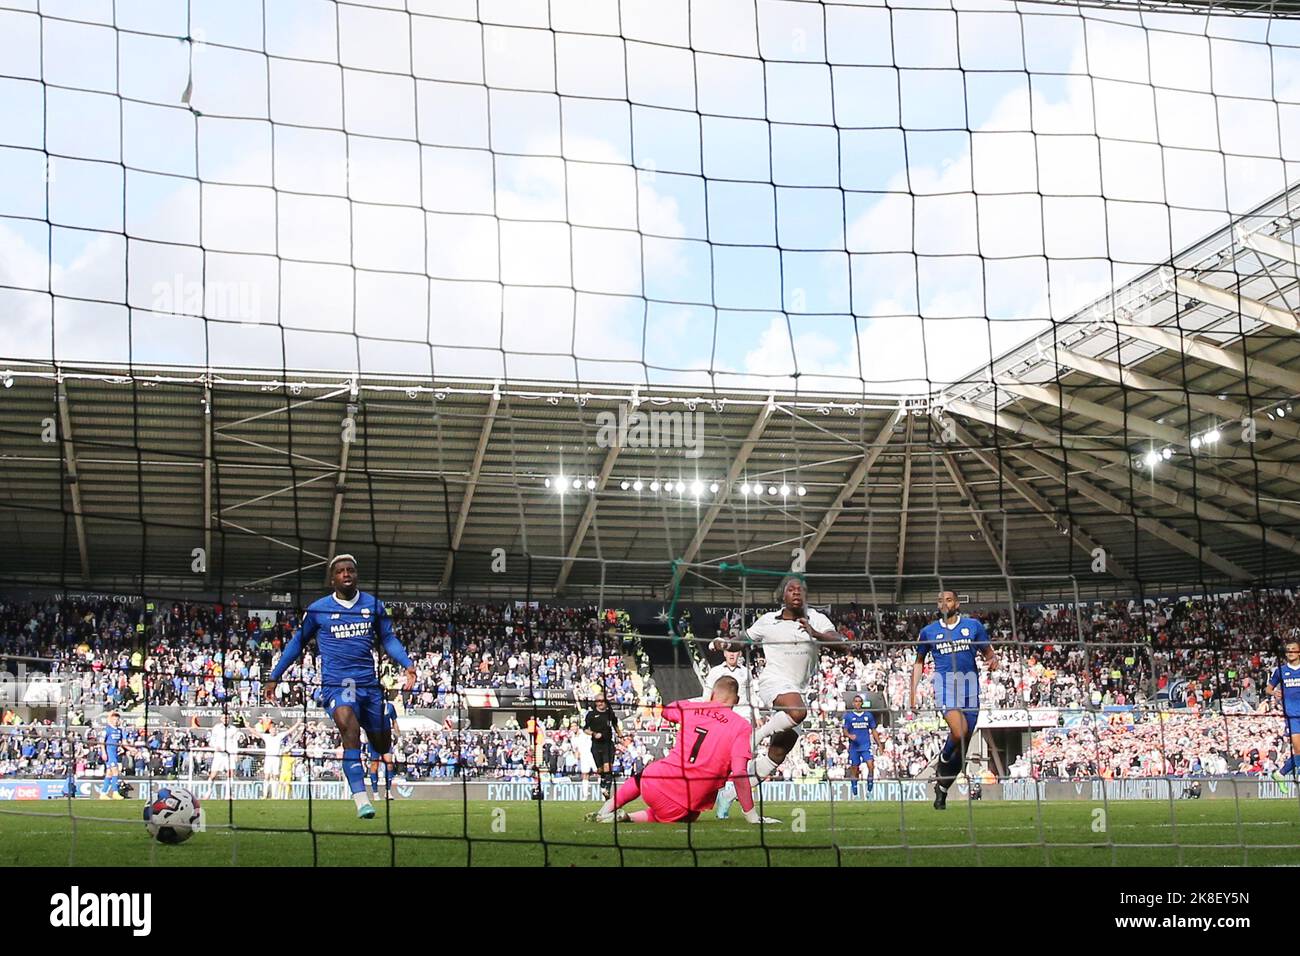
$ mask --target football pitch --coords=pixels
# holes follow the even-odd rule
[[[394,801],[372,821],[357,820],[351,801],[205,801],[206,829],[178,847],[154,843],[145,831],[140,801],[58,801],[0,806],[0,864],[7,866],[466,866],[785,866],[789,865],[848,866],[1259,866],[1300,864],[1300,801],[1292,800],[1113,801],[1104,807],[1086,802],[952,802],[945,813],[922,803],[767,803],[766,812],[783,823],[761,828],[744,823],[735,809],[731,820],[719,821],[710,812],[694,825],[605,825],[584,822],[583,815],[595,805],[562,802]]]

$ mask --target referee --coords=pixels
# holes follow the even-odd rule
[[[613,778],[612,765],[615,754],[615,739],[620,730],[617,718],[609,706],[603,690],[594,700],[594,708],[587,713],[583,727],[592,737],[592,757],[601,775],[602,794],[607,801],[612,795]]]

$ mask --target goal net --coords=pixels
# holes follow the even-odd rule
[[[103,862],[143,839],[137,800],[166,786],[191,788],[208,809],[209,834],[188,844],[198,862],[1281,863],[1295,848],[1299,714],[1283,693],[1300,554],[1296,174],[1300,145],[1300,29],[1285,5],[752,0],[43,1],[0,0],[0,528],[0,654],[7,660],[0,763],[0,825],[19,842],[18,862]],[[693,696],[730,651],[757,686],[781,643],[747,639],[792,572],[831,627],[807,653],[796,741],[756,794],[762,825],[711,814],[676,828],[583,819],[677,741],[664,705]],[[379,677],[398,714],[392,798],[367,825],[353,814],[342,737],[320,707],[321,663],[313,646],[267,700],[267,677],[312,603],[331,592],[327,562],[344,552],[415,662],[415,686],[385,657]],[[997,665],[979,664],[977,715],[945,815],[931,808],[948,732],[925,660],[912,698],[919,636],[947,591],[988,631]],[[608,771],[586,721],[600,694],[621,724]],[[878,725],[870,765],[849,743],[856,695]],[[126,728],[120,774],[106,773],[108,713]],[[121,776],[137,804],[108,805]],[[169,863],[177,851],[152,844],[140,858]]]

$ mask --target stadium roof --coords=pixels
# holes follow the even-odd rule
[[[1211,14],[1221,17],[1238,16],[1277,18],[1294,18],[1300,15],[1300,3],[1295,0],[1045,0],[1045,2],[1071,7],[1080,6],[1154,13],[1174,14],[1178,13],[1205,16]]]
[[[734,596],[742,578],[717,564],[788,568],[793,547],[805,548],[814,583],[828,596],[920,600],[943,578],[968,593],[1035,595],[1122,594],[1210,584],[1278,583],[1300,570],[1300,467],[1293,450],[1300,428],[1287,402],[1300,396],[1300,291],[1292,189],[1175,257],[1173,266],[1148,273],[955,385],[915,398],[637,386],[351,376],[346,373],[8,363],[0,405],[0,528],[9,544],[0,557],[0,582],[174,592],[319,591],[327,555],[344,550],[359,556],[363,580],[410,598],[440,595],[662,597],[679,571],[685,594],[716,600]],[[601,416],[633,409],[701,417],[704,440],[680,432],[678,448],[611,446],[600,434]],[[1244,442],[1241,418],[1254,413],[1258,441]],[[1090,570],[1096,546],[1109,555],[1105,574]],[[561,476],[582,486],[562,494],[545,482]],[[650,482],[673,482],[672,492],[651,493]],[[746,585],[767,592],[770,578]]]
[[[1300,17],[1300,3],[1295,0],[1043,0],[1043,2],[1070,7],[1087,7],[1133,11],[1151,14],[1181,14],[1205,16],[1211,14],[1220,17],[1243,16],[1282,19]]]

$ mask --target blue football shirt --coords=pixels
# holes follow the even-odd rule
[[[379,647],[403,667],[411,667],[411,661],[395,634],[391,619],[381,602],[369,593],[359,592],[351,607],[341,604],[332,593],[308,606],[301,626],[291,639],[269,676],[269,680],[278,681],[286,670],[300,655],[306,643],[314,638],[318,644],[322,685],[327,686],[342,686],[349,684],[359,688],[375,689],[380,687],[374,653]]]

